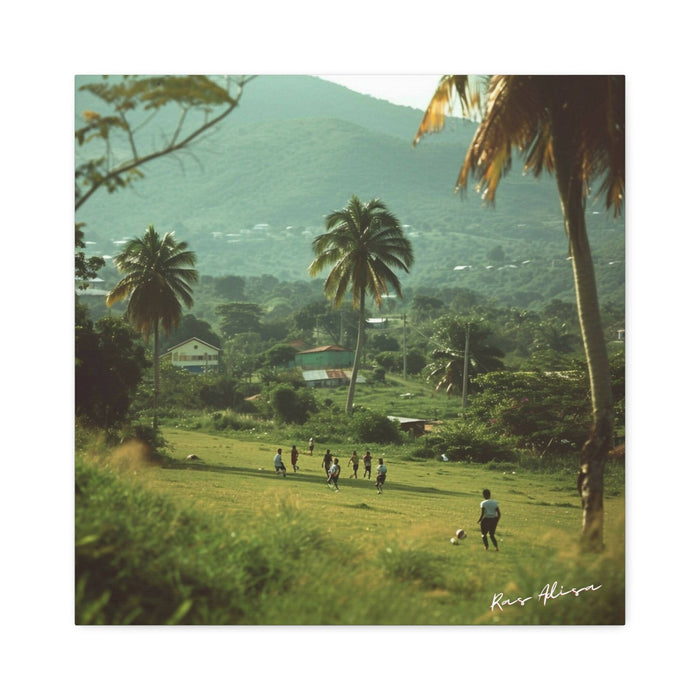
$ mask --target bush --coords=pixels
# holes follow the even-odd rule
[[[229,377],[223,376],[207,378],[203,384],[199,389],[199,398],[204,406],[216,409],[227,409],[240,410],[246,405],[244,393],[240,389],[237,381]]]
[[[358,441],[367,443],[390,444],[400,444],[402,441],[400,430],[397,423],[391,420],[386,416],[375,411],[367,409],[362,409],[355,412],[352,417],[351,426],[352,435]]]
[[[236,413],[232,411],[225,411],[223,412],[216,412],[211,415],[213,426],[216,430],[249,430],[259,425],[259,422],[249,416]]]
[[[351,435],[351,419],[347,414],[337,409],[331,407],[316,414],[309,419],[304,426],[304,430],[308,432],[308,437],[313,436],[315,441],[321,444],[325,444],[343,442],[347,442]]]
[[[285,423],[302,424],[306,423],[310,414],[318,411],[315,397],[312,391],[306,388],[295,388],[287,384],[281,384],[273,388],[270,393],[270,402],[273,412],[274,418]]]
[[[514,459],[514,443],[507,439],[494,436],[490,434],[482,427],[460,421],[451,421],[443,424],[438,432],[432,434],[426,438],[426,447],[432,449],[435,457],[445,453],[451,461],[462,461],[483,463],[493,461],[508,461]]]

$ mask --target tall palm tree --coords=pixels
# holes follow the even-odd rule
[[[108,307],[128,297],[125,315],[135,328],[144,335],[147,343],[152,332],[154,337],[154,404],[153,427],[157,431],[158,421],[159,371],[159,330],[161,326],[167,336],[178,325],[182,315],[182,303],[189,308],[193,303],[191,284],[198,280],[198,274],[194,267],[196,255],[188,250],[186,242],[176,242],[173,232],[164,234],[161,239],[151,224],[142,238],[135,238],[127,242],[122,252],[114,258],[117,270],[125,275],[108,294],[106,301]]]
[[[582,450],[578,485],[583,507],[582,541],[590,549],[600,549],[603,545],[603,476],[607,454],[612,444],[613,412],[610,372],[597,294],[594,271],[584,214],[590,186],[598,180],[608,209],[612,208],[616,217],[622,211],[625,179],[625,76],[490,76],[483,91],[478,80],[468,76],[451,75],[442,78],[416,135],[414,145],[425,133],[440,130],[456,93],[464,116],[481,119],[458,176],[456,189],[465,189],[470,173],[478,178],[477,191],[482,190],[485,201],[493,202],[500,179],[509,171],[514,147],[524,155],[524,168],[538,176],[545,170],[555,175],[572,262],[579,319],[588,369],[592,404],[592,423],[588,439]]]
[[[376,198],[364,203],[354,194],[344,208],[333,212],[326,217],[326,232],[316,237],[313,242],[313,251],[316,257],[309,267],[309,273],[313,278],[329,265],[333,266],[325,282],[324,291],[328,299],[332,299],[336,308],[340,306],[348,289],[352,295],[353,308],[359,309],[359,321],[354,361],[346,405],[346,413],[352,414],[355,388],[364,339],[366,294],[370,294],[379,309],[390,285],[401,298],[401,283],[391,267],[407,272],[414,260],[411,242],[404,237],[399,220]]]

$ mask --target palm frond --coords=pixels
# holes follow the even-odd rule
[[[413,141],[413,146],[417,145],[424,135],[441,131],[443,129],[446,116],[452,112],[455,105],[455,94],[458,99],[462,112],[463,117],[476,119],[480,118],[482,107],[482,92],[478,83],[478,79],[473,76],[463,75],[445,75],[440,80],[433,96],[425,112]]]

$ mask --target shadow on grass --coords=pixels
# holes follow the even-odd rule
[[[267,480],[277,480],[290,479],[327,486],[326,480],[320,471],[312,473],[305,471],[295,472],[288,470],[286,478],[276,473],[273,468],[262,468],[231,466],[211,465],[200,462],[177,462],[164,465],[160,468],[167,470],[185,470],[229,474],[233,476],[238,474],[258,477]],[[391,491],[409,493],[429,493],[438,496],[459,496],[466,495],[464,491],[440,489],[433,487],[425,487],[411,486],[388,480],[384,487],[384,493],[388,495]],[[370,488],[374,491],[375,479],[350,479],[341,475],[339,482],[340,491],[349,489],[366,491]]]

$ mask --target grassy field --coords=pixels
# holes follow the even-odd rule
[[[373,480],[349,478],[347,446],[338,455],[343,468],[337,493],[326,485],[320,458],[325,445],[319,445],[313,458],[302,451],[299,473],[276,476],[271,461],[278,445],[166,428],[168,463],[148,467],[137,449],[125,446],[108,457],[80,457],[80,494],[76,499],[76,621],[86,624],[217,624],[320,625],[623,624],[624,618],[624,477],[621,466],[610,468],[606,500],[606,551],[603,555],[581,554],[577,545],[581,516],[574,471],[546,474],[455,463],[393,459],[390,448],[383,454],[389,470],[383,495],[378,495]],[[490,488],[504,513],[497,532],[501,551],[484,551],[477,523],[482,488]],[[460,526],[468,536],[456,546],[449,541]],[[289,445],[279,445],[289,466]],[[198,461],[184,459],[196,453]]]
[[[436,392],[424,381],[410,376],[404,380],[400,374],[387,374],[385,383],[357,384],[354,400],[355,404],[391,415],[432,420],[455,419],[461,410],[461,395],[449,397],[443,392]],[[344,411],[347,395],[347,387],[338,387],[334,388],[317,388],[313,391],[320,405],[327,399]]]

